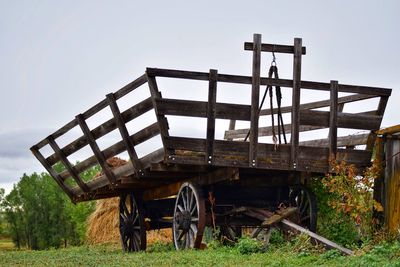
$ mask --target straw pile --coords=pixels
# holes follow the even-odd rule
[[[117,244],[120,242],[119,225],[119,200],[118,196],[113,198],[97,200],[94,212],[88,217],[87,238],[87,244]],[[163,229],[161,230],[147,231],[147,243],[151,244],[155,242],[161,242],[166,243],[172,241],[172,233],[171,229]],[[115,157],[107,161],[111,168],[115,168],[126,164],[126,161]],[[100,176],[101,174],[96,175]]]

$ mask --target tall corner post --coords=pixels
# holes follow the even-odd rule
[[[338,81],[331,80],[330,85],[330,114],[329,127],[330,125],[329,132],[329,160],[331,161],[335,161],[336,157],[337,147],[337,128],[338,106]]]
[[[302,38],[294,38],[294,48],[293,71],[293,81],[292,100],[292,104],[291,121],[292,119],[291,128],[291,153],[290,168],[295,170],[298,166],[298,152],[299,142],[300,108],[300,101],[301,79],[301,72],[302,50]]]
[[[206,156],[205,160],[206,164],[212,164],[214,159],[214,150],[215,128],[215,123],[216,107],[217,89],[217,85],[218,71],[212,68],[209,73],[209,89],[208,93],[207,114],[207,125],[206,148]]]
[[[259,111],[258,113],[259,105],[260,83],[260,76],[261,54],[261,34],[253,34],[253,51],[252,74],[252,82],[251,105],[250,132],[249,141],[249,167],[256,167],[258,163],[257,162],[257,149],[258,139],[259,117]]]

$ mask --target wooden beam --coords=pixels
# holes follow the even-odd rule
[[[321,243],[326,247],[330,249],[336,249],[340,251],[342,253],[346,255],[354,255],[353,251],[352,251],[337,244],[333,242],[306,229],[286,219],[284,219],[280,222],[284,225],[296,231],[307,235],[311,237],[311,238],[319,243]]]
[[[383,117],[387,104],[389,96],[384,96],[380,98],[380,99],[376,113],[376,115],[382,116]],[[369,139],[367,143],[366,151],[367,150],[371,150],[373,149],[376,138],[376,133],[373,131],[371,131]]]
[[[89,192],[90,191],[88,186],[82,180],[79,174],[67,158],[63,153],[58,145],[55,141],[50,135],[47,139],[50,145],[58,156],[66,168],[69,173],[75,181],[80,188],[85,192]]]
[[[332,156],[332,160],[336,158],[337,146],[337,127],[338,105],[338,81],[333,81],[332,79],[331,83],[330,102],[331,100],[330,107],[330,113],[329,126],[330,124],[329,133],[329,152],[331,158]]]
[[[130,138],[129,133],[124,122],[122,117],[114,95],[113,94],[109,94],[105,97],[107,97],[108,102],[119,130],[127,151],[138,176],[139,177],[143,175],[143,168],[141,163],[139,160],[132,141]]]
[[[218,74],[217,70],[210,69],[209,86],[208,98],[207,109],[207,122],[206,145],[206,155],[205,164],[212,164],[213,160],[213,150],[215,135],[215,125],[216,109],[217,87],[217,80]]]
[[[353,94],[355,95],[351,95],[338,98],[338,105],[344,105],[342,104],[373,98],[378,96],[369,95],[357,94]],[[330,106],[330,100],[322,100],[322,101],[300,104],[300,110],[305,110],[326,107]],[[281,112],[282,114],[291,112],[291,106],[284,106],[286,107],[281,107]],[[260,111],[260,116],[269,115],[271,115],[271,110],[269,109],[264,109]],[[276,114],[278,110],[277,108],[273,108],[273,113]]]
[[[159,134],[159,128],[157,123],[153,123],[153,124],[130,136],[131,141],[134,146],[139,144]],[[103,150],[104,158],[110,158],[121,153],[126,150],[125,142],[121,140],[115,144]],[[88,168],[97,164],[97,160],[96,156],[91,156],[75,165],[75,169],[79,172],[81,172]],[[68,172],[63,172],[59,175],[64,179],[68,177]]]
[[[261,46],[261,50],[262,52],[266,52],[285,53],[294,54],[294,48],[293,46],[285,45],[272,44],[262,43]],[[251,42],[245,42],[244,45],[244,50],[253,50],[253,43]],[[301,50],[301,52],[304,56],[306,53],[306,47],[302,47]]]
[[[369,134],[367,133],[365,134],[352,135],[337,137],[337,147],[355,146],[360,145],[366,145]],[[304,146],[325,147],[329,147],[330,143],[330,139],[316,139],[314,140],[303,141],[298,144]]]
[[[134,119],[153,108],[152,101],[150,97],[146,99],[126,110],[121,114],[124,122],[126,123]],[[91,131],[95,140],[105,135],[113,130],[117,127],[115,120],[112,118],[100,125],[95,128]],[[85,136],[81,136],[67,145],[62,149],[63,153],[67,156],[82,148],[88,144]],[[59,160],[56,154],[52,154],[47,159],[50,164],[54,164]]]
[[[74,197],[75,199],[75,196],[72,192],[70,188],[65,185],[63,181],[59,175],[46,160],[42,154],[40,152],[37,146],[32,146],[30,149],[33,154],[38,160],[45,168],[64,192],[68,195],[73,202],[75,202]]]
[[[230,120],[228,131],[230,131],[235,130],[236,120]],[[231,141],[234,139],[225,137],[223,138],[229,140],[227,141]],[[226,131],[225,134],[226,136]]]
[[[251,105],[251,115],[250,126],[249,162],[249,167],[257,167],[257,152],[258,136],[259,114],[259,104],[260,82],[260,75],[261,53],[261,42],[262,42],[260,34],[254,34],[253,39],[253,52],[252,75],[252,82]]]
[[[301,78],[301,58],[302,38],[294,38],[294,47],[293,70],[293,82],[292,99],[291,134],[291,168],[296,169],[298,164],[297,160],[299,140],[300,111],[300,100]]]
[[[110,167],[108,165],[104,156],[104,155],[98,146],[95,139],[94,139],[93,135],[85,121],[82,114],[80,114],[76,116],[77,120],[94,154],[104,173],[108,179],[110,183],[111,187],[114,187],[116,182],[116,178]]]
[[[159,109],[157,104],[157,100],[162,98],[161,97],[161,93],[159,92],[155,76],[150,75],[151,71],[152,70],[148,69],[146,71],[149,88],[151,95],[152,100],[154,109],[156,114],[157,120],[159,126],[161,138],[165,149],[165,137],[166,139],[169,135],[168,129],[169,131],[169,129],[167,120],[165,116],[159,112]],[[171,151],[167,151],[166,150],[167,154],[171,154]]]
[[[370,115],[376,113],[374,111],[370,112],[354,113],[338,113],[337,118],[337,127],[342,128],[358,129],[369,130],[378,130],[383,116]],[[330,114],[326,111],[305,110],[300,112],[301,119],[300,120],[300,124],[303,125],[319,126],[324,127],[329,127]]]

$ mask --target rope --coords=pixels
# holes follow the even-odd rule
[[[283,134],[284,143],[287,144],[287,141],[284,126],[282,114],[281,110],[281,106],[282,94],[280,86],[275,86],[276,95],[277,109],[277,116],[278,120],[277,124],[278,128],[278,137],[277,139],[275,128],[275,121],[273,107],[273,93],[272,86],[268,85],[265,90],[258,111],[257,116],[258,118],[265,100],[266,96],[269,90],[270,104],[271,117],[272,131],[272,137],[275,149],[276,151],[277,145],[282,143],[281,136]],[[268,78],[272,78],[279,79],[278,70],[276,63],[276,59],[273,51],[273,59],[270,67],[268,73]],[[244,140],[246,142],[250,134],[250,130],[249,130]]]

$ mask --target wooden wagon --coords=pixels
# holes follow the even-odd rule
[[[213,69],[208,72],[200,72],[150,68],[140,77],[87,110],[31,148],[33,153],[73,202],[84,201],[120,196],[120,225],[121,239],[124,250],[133,251],[146,249],[146,230],[172,227],[174,244],[177,249],[200,247],[205,226],[220,227],[221,233],[231,239],[240,234],[241,227],[259,225],[262,218],[267,217],[281,205],[297,207],[298,222],[314,232],[316,227],[316,205],[314,196],[305,186],[308,178],[317,175],[322,175],[330,171],[332,161],[344,160],[360,169],[370,165],[375,133],[379,129],[391,89],[341,84],[336,81],[326,83],[301,80],[302,55],[307,54],[300,38],[295,38],[293,46],[261,43],[261,35],[255,33],[253,41],[244,43],[244,49],[253,51],[252,76],[222,74]],[[159,79],[187,79],[208,86],[208,101],[164,98],[159,89]],[[293,79],[280,79],[273,69],[268,77],[261,77],[261,52],[293,54]],[[201,138],[173,136],[169,124],[172,117],[204,118],[205,124],[205,136]],[[244,104],[217,102],[217,88],[222,85],[248,86],[251,103]],[[265,85],[272,93],[276,93],[284,87],[291,94],[291,105],[262,109],[260,91]],[[343,112],[344,104],[378,98],[376,107],[364,112],[354,113]],[[117,103],[138,88],[144,88],[148,91],[148,97],[130,104],[127,109],[122,110]],[[148,112],[155,112],[155,121],[139,130],[132,133],[130,122]],[[328,139],[301,141],[299,133],[328,128]],[[156,137],[161,140],[160,147],[143,155],[138,155],[136,147]],[[98,140],[112,131],[119,131],[121,140],[104,149],[98,145]],[[97,113],[107,109],[112,112],[112,117],[95,127],[90,128],[87,121]],[[90,181],[83,181],[80,174],[97,163],[102,169],[102,175]],[[112,169],[106,161],[125,151],[129,156],[129,163]],[[81,129],[82,136],[63,146],[59,144],[58,139],[73,129]],[[74,165],[68,157],[85,147],[90,147],[92,155]],[[304,90],[315,92],[326,92],[329,96],[324,100],[305,103]],[[229,127],[225,132],[224,138],[215,138],[216,121],[229,120]],[[338,137],[338,128],[365,130],[369,132]],[[260,127],[259,122],[265,117],[274,118],[277,123]],[[236,121],[250,123],[246,129],[235,129]],[[40,152],[45,147],[50,147],[53,151],[47,156]],[[66,168],[58,173],[53,166],[58,163]],[[283,123],[282,114],[289,115],[290,123]],[[261,137],[272,137],[272,142],[261,142]]]

